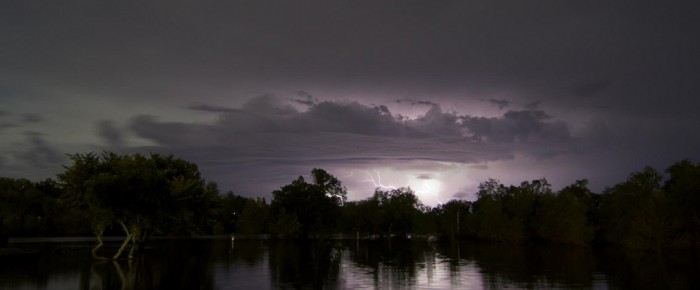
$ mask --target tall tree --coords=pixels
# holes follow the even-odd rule
[[[414,228],[416,218],[420,213],[421,204],[414,192],[409,188],[404,187],[385,191],[380,189],[376,189],[374,195],[370,198],[377,208],[375,221],[377,225],[374,227],[381,233],[389,236],[406,237],[411,233]]]
[[[495,179],[490,179],[479,186],[478,199],[474,204],[474,227],[478,237],[491,240],[520,243],[529,239],[534,227],[534,221],[535,207],[540,197],[552,193],[551,186],[545,179],[534,180],[530,182],[522,182],[520,186],[505,186]]]
[[[288,219],[294,216],[300,225],[300,235],[306,238],[311,234],[328,232],[333,229],[339,214],[340,207],[346,200],[346,189],[339,180],[322,169],[314,168],[311,173],[313,181],[309,184],[301,175],[290,184],[284,186],[280,189],[273,192],[273,198],[271,204],[271,210],[275,215],[277,220],[275,224],[281,223],[280,218]],[[290,234],[285,231],[285,236]]]
[[[118,155],[114,153],[106,152],[99,156],[92,153],[69,155],[72,162],[71,166],[65,166],[65,171],[57,176],[74,203],[85,210],[92,229],[98,241],[98,245],[93,250],[93,255],[97,258],[96,251],[102,244],[101,237],[107,227],[115,223],[119,225],[126,235],[125,240],[112,259],[117,259],[128,244],[132,244],[128,257],[132,258],[136,243],[143,241],[149,233],[162,227],[176,228],[180,227],[190,231],[207,220],[206,206],[210,204],[212,196],[216,195],[211,188],[207,189],[196,165],[171,156],[131,154]]]
[[[20,235],[44,235],[48,234],[52,224],[49,223],[50,218],[57,210],[55,199],[45,193],[34,183],[26,179],[0,178],[0,228],[4,227],[7,234]]]
[[[593,237],[593,229],[588,222],[587,213],[588,209],[585,203],[577,198],[577,193],[587,190],[579,187],[586,184],[579,183],[566,187],[557,194],[551,193],[545,193],[540,197],[535,209],[534,226],[534,234],[539,238],[550,242],[583,246],[588,245]]]
[[[627,181],[618,184],[604,192],[601,208],[601,214],[605,223],[602,229],[607,242],[635,248],[659,249],[667,244],[673,230],[671,226],[671,212],[666,194],[662,189],[662,176],[654,169],[647,166],[644,170],[631,174]]]
[[[216,213],[217,226],[219,233],[217,234],[230,233],[238,233],[239,229],[237,224],[249,202],[251,199],[238,195],[234,194],[230,190],[228,193],[218,198],[218,201],[215,209]]]
[[[269,206],[264,198],[257,198],[255,199],[246,199],[245,205],[240,216],[237,220],[236,227],[239,233],[247,235],[256,235],[265,233],[269,217]]]
[[[676,210],[674,213],[674,220],[679,228],[679,236],[676,240],[682,243],[690,244],[696,248],[700,248],[700,163],[693,164],[690,160],[682,160],[669,167],[666,171],[669,173],[670,177],[664,185],[664,190],[668,193],[670,205]]]
[[[436,214],[438,229],[441,235],[447,238],[454,239],[468,236],[469,234],[468,220],[471,215],[472,202],[461,200],[451,200],[448,202],[438,206],[433,210]]]

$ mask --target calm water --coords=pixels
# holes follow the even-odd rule
[[[235,241],[208,239],[151,240],[142,256],[131,263],[126,261],[93,263],[89,253],[92,243],[79,242],[41,243],[15,243],[10,246],[41,250],[33,255],[18,257],[0,256],[0,289],[376,289],[501,289],[506,288],[567,289],[700,289],[700,274],[697,255],[687,253],[673,254],[606,250],[600,251],[572,248],[533,247],[463,243],[432,243],[420,241],[401,242],[377,241],[317,241],[308,243],[248,240]],[[114,242],[107,245],[108,250],[114,250],[118,245]]]

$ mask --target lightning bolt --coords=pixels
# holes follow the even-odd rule
[[[370,171],[365,171],[366,179],[360,180],[360,182],[368,182],[372,184],[376,188],[384,190],[395,190],[399,188],[392,185],[386,185],[382,183],[380,171],[376,170]],[[439,198],[439,194],[436,192],[432,192],[419,189],[413,189],[416,195],[421,196],[432,196],[436,200],[439,205],[443,203],[442,199]],[[343,178],[354,176],[354,171],[350,171],[350,173]]]
[[[379,171],[375,170],[372,171],[376,174],[376,179],[367,171],[365,172],[368,178],[369,179],[361,180],[361,182],[371,182],[375,187],[383,189],[389,189],[393,190],[398,189],[397,187],[389,185],[383,185],[381,181],[381,177]]]
[[[354,175],[354,171],[352,169],[349,173],[349,175],[348,173],[347,175],[340,177],[344,179],[347,178],[352,177]]]

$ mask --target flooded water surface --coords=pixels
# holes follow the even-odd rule
[[[260,240],[193,239],[162,239],[151,241],[138,258],[130,262],[125,260],[102,262],[93,262],[89,252],[93,242],[79,242],[11,243],[11,247],[20,248],[31,253],[20,255],[0,256],[0,289],[501,289],[505,288],[554,289],[689,289],[700,287],[698,260],[694,254],[599,250],[564,247],[543,247],[462,243],[435,243],[423,241],[369,241],[341,240],[300,242]],[[116,251],[119,242],[106,243],[104,253]]]

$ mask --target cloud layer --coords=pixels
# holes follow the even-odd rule
[[[494,161],[512,159],[516,153],[544,157],[573,152],[572,138],[565,123],[539,110],[506,111],[502,116],[488,118],[460,115],[455,112],[444,112],[438,104],[431,103],[427,111],[414,119],[393,114],[387,106],[364,105],[358,102],[321,101],[307,104],[300,109],[293,106],[295,102],[269,95],[264,95],[251,99],[239,108],[218,108],[206,111],[219,114],[217,122],[210,124],[160,121],[152,116],[144,115],[133,117],[128,128],[140,137],[154,142],[157,150],[173,152],[201,160],[204,167],[225,167],[228,175],[222,182],[240,183],[240,179],[251,181],[251,187],[279,182],[278,178],[289,178],[289,173],[278,176],[266,173],[280,167],[299,169],[297,174],[303,174],[311,168],[325,166],[359,168],[402,162],[418,161],[440,163],[481,164]],[[249,187],[233,186],[238,190],[246,192],[254,189]],[[106,123],[100,123],[104,134],[110,132]],[[215,108],[202,105],[189,109]],[[250,168],[261,168],[257,172]]]

